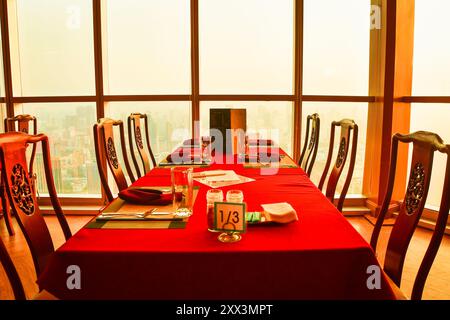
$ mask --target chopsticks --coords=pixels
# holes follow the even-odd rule
[[[223,176],[227,174],[225,173],[209,174],[205,174],[205,172],[200,172],[202,173],[195,173],[193,174],[193,178],[203,178],[210,177]]]

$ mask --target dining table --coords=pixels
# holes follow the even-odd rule
[[[378,286],[371,285],[374,270],[381,269],[375,253],[366,241],[285,152],[280,150],[281,157],[292,161],[292,165],[280,166],[270,171],[264,166],[250,166],[237,159],[235,155],[227,156],[228,161],[219,161],[217,156],[208,166],[194,166],[194,173],[215,170],[233,170],[236,174],[253,179],[249,182],[220,188],[225,193],[230,189],[242,190],[247,212],[261,212],[263,204],[288,203],[296,210],[298,220],[290,223],[248,224],[241,240],[233,243],[223,243],[218,240],[218,233],[208,231],[206,193],[212,188],[196,181],[197,193],[192,214],[182,228],[89,228],[95,218],[55,251],[47,266],[38,279],[39,289],[47,291],[59,299],[94,300],[366,300],[389,300],[395,297],[383,272],[379,273]],[[156,167],[133,183],[131,187],[171,186],[171,168],[167,166]],[[70,285],[73,270],[79,270],[78,286]]]

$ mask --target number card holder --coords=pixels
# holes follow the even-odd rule
[[[214,208],[214,230],[229,233],[246,233],[246,220],[245,216],[246,208],[246,204],[244,203],[217,202],[216,201]]]

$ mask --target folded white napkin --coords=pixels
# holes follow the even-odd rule
[[[267,220],[279,223],[288,223],[298,221],[298,217],[296,212],[294,208],[288,203],[284,202],[284,203],[265,204],[261,206],[264,210],[264,214]]]

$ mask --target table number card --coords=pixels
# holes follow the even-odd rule
[[[231,233],[235,232],[240,233],[245,233],[246,229],[246,222],[245,215],[246,207],[245,203],[237,203],[219,202],[215,202],[214,221],[214,227],[216,231],[219,231]]]

